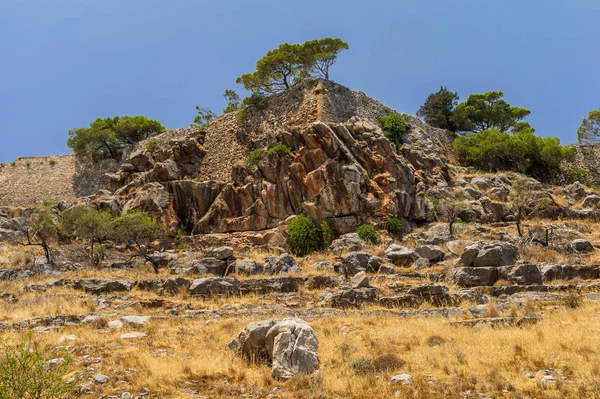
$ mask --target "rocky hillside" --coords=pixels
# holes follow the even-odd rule
[[[109,176],[111,191],[124,209],[143,208],[161,217],[173,227],[182,226],[187,232],[210,233],[254,231],[276,228],[291,215],[305,213],[316,219],[331,218],[340,232],[352,231],[358,224],[366,222],[382,224],[390,217],[401,217],[416,221],[432,220],[432,207],[424,195],[431,189],[438,190],[448,186],[448,136],[446,132],[426,126],[416,118],[406,115],[408,126],[403,145],[398,149],[383,136],[376,118],[394,111],[361,93],[353,91],[329,81],[318,80],[269,98],[266,109],[250,109],[243,121],[234,113],[227,114],[212,122],[201,132],[194,128],[168,133],[160,137],[160,148],[155,151],[146,150],[143,141],[123,164],[118,172]],[[255,164],[247,164],[244,159],[253,150],[271,147],[281,142],[291,149],[290,154],[266,156]]]

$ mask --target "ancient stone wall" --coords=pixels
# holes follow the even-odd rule
[[[64,199],[68,200],[89,195],[104,187],[104,174],[115,170],[117,166],[116,162],[112,160],[106,160],[98,162],[92,162],[89,158],[72,155],[60,155],[56,156],[28,157],[20,157],[14,163],[0,164],[0,206],[12,205],[17,206],[25,206],[43,203],[45,201],[56,201]]]

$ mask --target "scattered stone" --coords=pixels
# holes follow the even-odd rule
[[[216,277],[212,278],[194,279],[189,290],[191,295],[209,296],[216,295],[223,296],[238,295],[240,292],[239,283],[237,279],[229,277],[225,277],[219,278]]]
[[[99,373],[94,376],[94,381],[99,384],[103,384],[109,381],[110,378],[107,376],[101,373]]]
[[[123,327],[123,322],[120,321],[120,320],[116,320],[108,323],[108,327],[111,329],[119,329]]]
[[[360,251],[365,245],[365,241],[361,240],[357,233],[349,233],[341,236],[337,239],[333,241],[329,248],[330,250],[335,251]]]
[[[286,253],[277,257],[273,257],[268,260],[264,267],[265,272],[274,275],[279,274],[283,274],[293,272],[300,271],[301,269],[299,265],[292,255]]]
[[[408,374],[400,374],[392,377],[391,380],[392,383],[397,384],[409,385],[413,383],[412,375]]]
[[[572,241],[570,245],[572,249],[576,252],[581,253],[586,253],[593,252],[594,250],[593,246],[588,240],[582,239],[576,239]]]
[[[215,258],[219,260],[226,260],[234,256],[234,251],[232,247],[225,246],[221,246],[223,247],[210,248],[205,251],[205,256],[211,258]]]
[[[273,319],[248,324],[240,333],[237,338],[233,339],[228,345],[229,349],[233,350],[251,362],[258,362],[261,360],[270,360],[269,354],[266,345],[265,341],[267,333],[276,323]]]
[[[517,248],[514,244],[503,242],[494,242],[490,244],[480,243],[473,244],[466,247],[460,256],[458,263],[467,266],[481,267],[496,266],[503,266],[514,265],[516,261],[518,253]]]
[[[359,272],[353,276],[351,280],[351,284],[352,288],[368,288],[369,286],[369,280],[367,274],[363,271],[364,272]]]
[[[138,316],[132,315],[130,316],[122,316],[120,319],[121,322],[130,325],[138,327],[141,327],[146,326],[150,319],[150,316]]]
[[[128,340],[130,339],[134,339],[143,338],[147,336],[147,334],[142,332],[132,332],[130,333],[121,334],[120,336],[120,339]]]
[[[67,335],[60,337],[58,341],[59,344],[62,344],[68,341],[73,341],[77,340],[77,336],[75,335]]]
[[[436,245],[427,245],[416,248],[415,251],[421,258],[425,258],[429,261],[436,262],[443,260],[445,253],[442,248]]]
[[[416,259],[417,255],[413,249],[403,246],[396,244],[392,244],[384,251],[387,258],[393,261],[398,264],[406,264],[410,263]]]

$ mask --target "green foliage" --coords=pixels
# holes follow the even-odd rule
[[[256,164],[266,156],[266,152],[264,148],[258,148],[248,153],[247,157],[246,155],[245,163],[249,165]]]
[[[581,124],[577,131],[578,140],[580,144],[595,144],[600,142],[600,109],[596,110],[590,111],[587,117],[583,119]]]
[[[404,219],[392,218],[391,217],[388,221],[388,233],[392,236],[396,237],[400,237],[404,235],[406,232],[406,228]]]
[[[251,95],[247,97],[242,101],[242,105],[237,115],[236,116],[236,120],[242,124],[248,117],[250,111],[255,109],[260,110],[265,110],[268,106],[268,98],[262,93],[258,91],[254,91]]]
[[[50,159],[49,161],[49,165],[52,166],[52,167],[56,165],[56,161],[54,159]]]
[[[137,255],[143,258],[147,261],[151,263],[156,273],[158,273],[159,264],[157,260],[148,256],[146,247],[152,241],[159,238],[164,232],[165,228],[164,224],[145,211],[139,210],[134,210],[126,213],[115,219],[111,224],[111,238],[124,243],[130,244],[134,244],[137,249]]]
[[[48,367],[48,361],[57,356],[47,357],[39,351],[29,337],[14,345],[10,345],[6,342],[2,342],[0,348],[0,399],[60,399],[70,397],[74,391],[74,387],[64,381],[62,377],[67,371],[72,359],[66,354],[60,354],[65,362],[53,364],[53,367]]]
[[[217,115],[211,110],[205,107],[196,106],[196,109],[198,113],[198,115],[194,118],[193,123],[197,125],[202,129],[204,129],[208,123],[217,118]]]
[[[481,94],[471,94],[465,102],[459,104],[453,112],[451,119],[458,130],[465,131],[481,131],[491,129],[496,129],[502,132],[505,132],[514,127],[516,123],[520,121],[530,114],[530,110],[523,108],[514,107],[509,104],[503,99],[504,93],[493,91]]]
[[[593,184],[592,183],[589,178],[588,171],[584,169],[574,168],[567,171],[567,178],[570,183],[579,182],[587,186],[591,186]]]
[[[28,227],[25,232],[27,240],[26,245],[42,246],[48,263],[52,263],[52,260],[50,248],[50,244],[57,241],[58,237],[59,228],[52,215],[46,210],[38,212],[31,215],[28,221]]]
[[[158,150],[160,148],[160,144],[158,140],[154,138],[149,140],[145,143],[145,149],[150,152],[154,152]]]
[[[111,224],[115,218],[109,212],[103,211],[99,211],[94,208],[82,207],[73,207],[64,212],[61,226],[63,234],[68,235],[72,234],[80,239],[87,240],[90,246],[89,251],[89,255],[90,259],[94,265],[98,265],[103,257],[105,248],[95,248],[95,244],[101,244],[103,240],[111,235]]]
[[[223,95],[225,99],[227,104],[225,108],[223,109],[223,113],[227,113],[239,110],[241,107],[242,103],[240,97],[234,90],[228,89],[227,89]]]
[[[235,82],[244,85],[246,90],[271,94],[286,90],[303,81],[315,77],[329,78],[329,69],[335,62],[339,53],[344,50],[349,48],[348,44],[339,39],[325,38],[323,39],[309,41],[302,44],[293,44],[285,43],[280,45],[275,49],[268,51],[266,55],[257,61],[255,72],[242,75]]]
[[[290,153],[292,151],[289,147],[284,144],[280,142],[279,142],[269,149],[267,155],[270,156],[274,154],[278,154],[279,155],[284,156]]]
[[[322,232],[318,229],[313,220],[309,217],[301,215],[298,215],[289,222],[287,230],[289,237],[291,251],[298,256],[303,256],[322,250],[324,247]]]
[[[399,114],[395,113],[387,116],[380,116],[378,119],[382,126],[382,129],[386,138],[398,146],[400,145],[402,137],[406,129],[406,122],[403,117]]]
[[[534,134],[532,129],[519,128],[514,134],[493,129],[485,130],[459,137],[453,143],[454,149],[460,159],[470,165],[489,171],[512,170],[536,176],[544,175],[550,169],[557,169],[562,161],[574,159],[574,149],[570,147],[560,146],[560,139],[552,137],[540,137]]]
[[[446,87],[442,86],[438,92],[429,94],[425,102],[420,108],[417,113],[419,117],[423,118],[425,122],[432,126],[449,130],[453,132],[460,130],[460,126],[457,125],[457,121],[453,117],[454,110],[458,103],[459,97],[457,93],[449,91]]]
[[[186,250],[188,250],[190,247],[188,243],[182,241],[182,242],[179,243],[176,248],[181,251]]]
[[[334,223],[332,219],[327,218],[322,221],[321,225],[321,229],[323,237],[324,245],[325,247],[329,247],[333,241],[338,237],[338,233]]]
[[[155,120],[149,119],[143,116],[116,116],[113,118],[99,118],[92,122],[89,127],[75,128],[69,131],[69,138],[66,143],[76,154],[81,155],[89,154],[95,159],[108,158],[119,159],[125,147],[134,144],[165,131],[164,126]]]
[[[16,167],[16,162],[12,162],[10,163],[11,167]]]
[[[373,245],[377,243],[378,241],[378,237],[377,233],[375,229],[372,225],[368,224],[362,224],[357,227],[355,232],[357,233],[362,240],[368,243]]]
[[[349,45],[345,42],[338,38],[323,38],[325,39],[314,40],[305,42],[302,46],[303,56],[305,64],[309,66],[310,75],[314,77],[321,77],[329,80],[329,68],[336,62],[338,54],[342,51],[349,49]]]

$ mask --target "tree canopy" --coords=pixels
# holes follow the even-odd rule
[[[165,128],[159,121],[150,119],[144,116],[116,116],[112,118],[98,118],[87,127],[75,128],[69,131],[69,138],[66,143],[77,155],[91,155],[96,159],[109,158],[118,159],[122,156],[123,151],[126,146],[135,144],[140,141],[161,133],[165,131]]]
[[[452,119],[454,110],[458,103],[459,97],[457,93],[449,91],[446,87],[442,86],[439,91],[430,94],[423,105],[418,109],[417,115],[425,120],[429,125],[454,132],[460,129],[453,117]]]
[[[239,77],[235,82],[244,85],[245,89],[253,92],[257,91],[269,94],[277,93],[288,89],[310,77],[320,77],[329,78],[329,69],[335,62],[339,53],[344,50],[349,48],[348,44],[339,39],[325,38],[323,39],[309,41],[302,44],[293,44],[285,43],[281,44],[275,49],[268,51],[266,55],[257,61],[255,72],[245,74]]]
[[[594,110],[590,111],[587,117],[583,119],[581,124],[577,131],[578,140],[580,144],[593,144],[600,143],[600,107],[598,110]]]
[[[525,108],[513,107],[503,99],[505,93],[498,91],[492,91],[481,94],[471,94],[465,102],[458,104],[456,108],[453,112],[452,119],[460,126],[460,130],[467,131],[480,131],[488,129],[496,129],[502,132],[506,132],[531,113]]]

